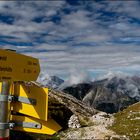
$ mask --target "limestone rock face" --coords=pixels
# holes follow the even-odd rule
[[[103,86],[99,86],[95,88],[94,88],[87,94],[86,95],[83,99],[83,102],[87,105],[95,108],[102,111],[109,113],[114,113],[124,109],[125,108],[130,105],[136,102],[137,102],[136,99],[130,97],[126,94],[123,94],[119,92],[113,92],[113,93],[108,90],[110,89],[108,89]]]
[[[80,122],[78,117],[74,114],[74,115],[71,116],[68,122],[68,127],[71,128],[80,128],[81,127]]]

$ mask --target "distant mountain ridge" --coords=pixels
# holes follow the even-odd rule
[[[109,113],[113,113],[123,109],[127,107],[127,106],[139,101],[140,101],[140,77],[135,76],[131,76],[118,74],[113,75],[113,74],[107,76],[109,77],[105,76],[105,77],[93,82],[83,83],[67,87],[63,90],[63,91],[68,93],[74,96],[78,99],[83,101],[86,105],[93,107],[99,110],[104,111]]]
[[[140,77],[136,76],[130,76],[120,73],[109,73],[93,82],[87,81],[77,84],[73,84],[72,85],[70,81],[65,81],[60,78],[56,76],[40,75],[39,79],[38,81],[45,86],[64,91],[65,92],[72,95],[79,100],[84,101],[85,105],[96,108],[96,109],[110,113],[113,113],[123,109],[130,105],[139,101],[140,101]]]

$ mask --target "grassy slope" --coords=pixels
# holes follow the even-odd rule
[[[109,128],[114,131],[118,134],[123,135],[125,135],[131,139],[140,139],[140,102],[139,102],[135,104],[122,111],[117,113],[114,115],[115,119],[115,120],[114,124]]]

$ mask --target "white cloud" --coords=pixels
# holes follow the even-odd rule
[[[68,26],[68,27],[79,28],[77,29],[81,28],[79,29],[84,28],[90,26],[91,22],[88,20],[90,20],[87,16],[88,12],[83,10],[80,10],[76,12],[72,12],[71,14],[67,15],[64,16],[61,22],[62,24]]]
[[[109,46],[96,47],[92,48],[94,47],[88,48],[90,47],[77,48],[73,48],[72,52],[66,51],[56,51],[44,52],[38,53],[40,52],[34,53],[25,53],[28,55],[32,55],[32,56],[40,58],[41,65],[43,70],[46,69],[47,69],[48,72],[52,74],[53,72],[56,73],[64,73],[64,71],[68,73],[70,72],[68,71],[74,67],[78,67],[79,69],[96,70],[101,70],[105,71],[109,69],[111,69],[115,70],[119,68],[122,70],[126,68],[129,69],[130,67],[132,71],[133,66],[134,66],[138,65],[140,61],[140,57],[138,52],[135,51],[135,47],[133,52],[131,46],[125,46],[121,45],[123,46],[113,46],[107,47]],[[134,67],[137,68],[139,67]]]
[[[133,70],[129,67],[139,65],[140,61],[140,55],[139,57],[140,48],[134,43],[139,41],[140,32],[140,28],[138,23],[130,23],[131,18],[139,18],[139,4],[136,2],[124,2],[120,1],[112,2],[86,2],[93,9],[90,11],[84,7],[87,5],[79,6],[71,6],[64,1],[45,1],[15,2],[9,1],[11,2],[0,2],[0,13],[4,15],[10,15],[14,17],[12,25],[4,22],[0,22],[0,35],[5,36],[10,36],[14,38],[4,38],[3,41],[16,42],[21,42],[25,43],[30,42],[34,45],[32,46],[24,46],[16,45],[18,46],[4,44],[6,45],[0,48],[11,48],[18,49],[18,52],[22,52],[28,55],[36,57],[40,59],[42,69],[45,70],[47,69],[48,73],[52,74],[57,74],[68,73],[69,69],[76,66],[80,69],[86,69],[89,71],[93,71],[98,70],[104,71],[108,69],[115,69],[119,68],[125,69],[125,68]],[[98,12],[101,10],[108,12],[115,12],[117,15],[108,17],[108,19],[106,13],[104,16],[103,12]],[[59,18],[60,16],[60,20],[57,24],[52,20],[51,20],[56,13]],[[39,17],[43,17],[42,22],[36,22],[32,20]],[[67,7],[70,11],[70,13],[66,14],[63,9]],[[118,41],[126,42],[128,41],[133,42],[130,44],[122,44]]]

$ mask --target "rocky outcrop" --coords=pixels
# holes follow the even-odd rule
[[[68,122],[68,127],[71,128],[80,128],[81,127],[80,122],[78,116],[76,116],[75,114],[71,116]]]
[[[120,139],[127,140],[129,139],[125,136],[126,137],[117,134],[113,131],[107,128],[110,127],[114,122],[114,116],[112,115],[110,115],[104,112],[100,112],[96,114],[89,118],[88,118],[90,122],[90,124],[84,127],[82,127],[77,129],[73,128],[75,129],[70,128],[72,129],[66,129],[68,130],[64,132],[60,132],[59,136],[60,136],[61,139]]]
[[[74,97],[71,95],[65,93],[61,91],[56,90],[49,88],[49,102],[51,103],[55,102],[53,103],[58,103],[64,106],[72,112],[73,114],[83,116],[91,116],[97,113],[98,111],[93,108],[87,106],[82,102],[78,100]]]

